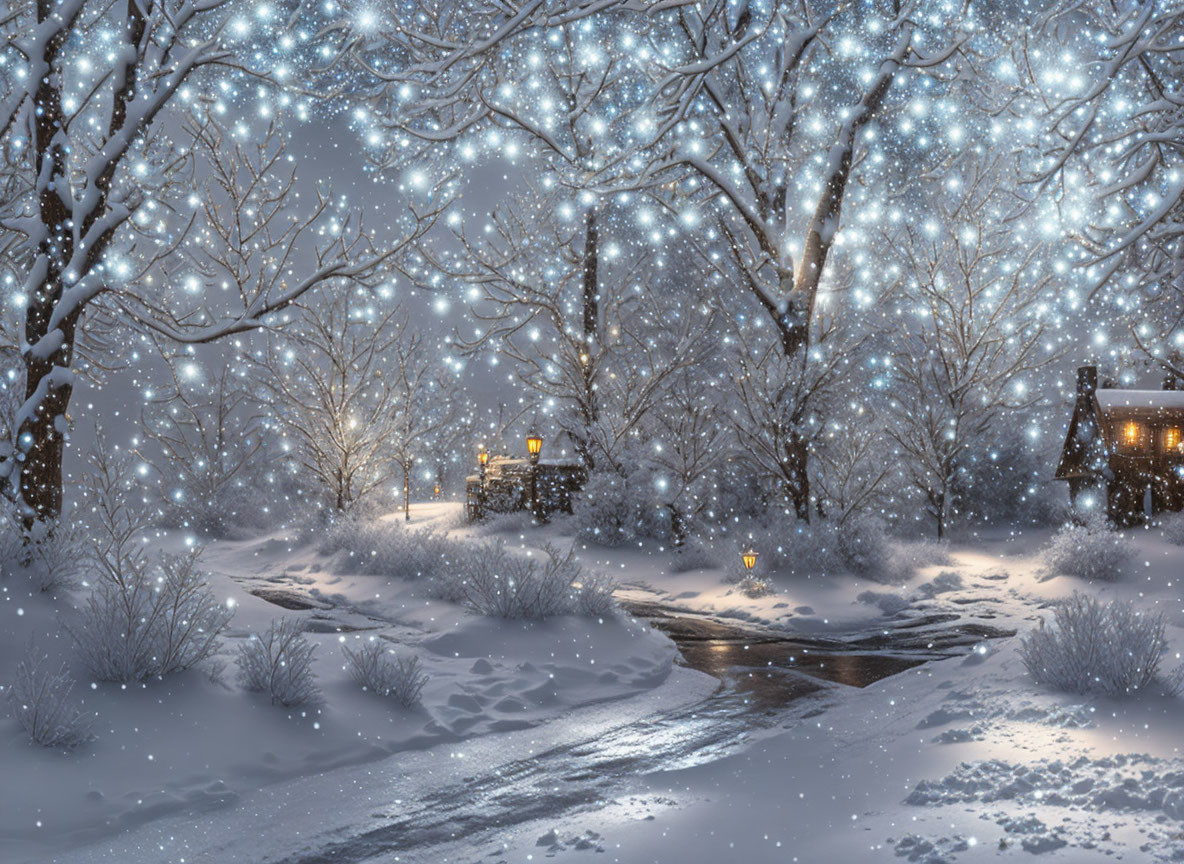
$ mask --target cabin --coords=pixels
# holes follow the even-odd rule
[[[504,456],[495,456],[488,459],[481,472],[466,478],[465,515],[471,520],[479,519],[488,513],[503,513],[533,509],[532,493],[537,489],[539,511],[543,518],[554,512],[571,512],[574,495],[582,488],[586,473],[580,463],[557,460],[539,460],[536,464],[529,459]]]
[[[1074,510],[1086,504],[1082,496],[1104,493],[1109,520],[1127,527],[1159,512],[1184,510],[1184,392],[1175,388],[1175,378],[1165,379],[1163,390],[1140,390],[1099,387],[1096,366],[1078,368],[1076,400],[1055,478],[1067,481]]]

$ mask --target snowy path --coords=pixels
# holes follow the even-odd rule
[[[470,843],[482,832],[596,803],[625,776],[666,766],[679,767],[732,750],[747,737],[752,724],[725,699],[711,699],[718,682],[692,670],[677,668],[665,683],[644,695],[574,711],[533,729],[492,735],[273,785],[251,794],[231,809],[156,821],[135,831],[53,859],[60,864],[132,864],[136,862],[310,862],[323,860],[362,861],[384,852],[398,853],[401,861],[440,861],[438,845],[463,835]]]

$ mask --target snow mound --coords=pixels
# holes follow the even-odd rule
[[[918,806],[937,806],[975,802],[1009,801],[1024,806],[1058,807],[1094,811],[1142,812],[1184,822],[1184,762],[1163,760],[1141,754],[1117,754],[1097,759],[1081,756],[1071,761],[1041,760],[1031,764],[1020,764],[998,759],[962,763],[943,779],[920,781],[905,800],[907,804]]]
[[[965,838],[958,836],[933,840],[910,834],[901,839],[895,846],[895,854],[917,864],[952,864],[955,853],[968,850],[969,845]]]

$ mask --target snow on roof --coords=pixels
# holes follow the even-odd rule
[[[1096,394],[1098,405],[1103,411],[1122,408],[1147,410],[1166,409],[1177,409],[1184,410],[1184,391],[1155,390],[1097,389]]]

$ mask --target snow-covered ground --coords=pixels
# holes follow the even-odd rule
[[[639,817],[627,808],[610,807],[555,826],[536,825],[501,839],[507,861],[523,861],[548,849],[563,850],[563,860],[579,861],[586,852],[570,841],[594,830],[613,860],[622,862],[735,861],[982,861],[1040,853],[1042,860],[1184,860],[1184,700],[1150,695],[1123,701],[1050,693],[1032,682],[1017,654],[1019,639],[991,641],[966,657],[930,663],[862,689],[843,689],[828,711],[720,760],[681,770],[649,774],[633,794],[660,797],[664,804]],[[1132,531],[1138,555],[1118,582],[1086,585],[1065,575],[1048,578],[1038,553],[1048,534],[983,538],[953,545],[949,564],[923,570],[903,588],[882,592],[910,600],[905,616],[955,609],[1024,632],[1049,615],[1048,603],[1077,589],[1130,600],[1167,615],[1172,653],[1184,649],[1184,610],[1179,583],[1184,576],[1184,549],[1166,543],[1153,532]],[[785,586],[791,605],[808,604],[817,616],[852,624],[861,617],[855,585],[818,587]],[[675,581],[656,577],[658,590],[673,591]]]
[[[674,646],[641,622],[565,618],[543,625],[497,624],[417,595],[414,584],[332,573],[321,555],[276,539],[212,544],[204,560],[219,590],[237,601],[236,637],[280,614],[298,614],[315,628],[326,707],[304,718],[239,691],[228,668],[219,683],[193,673],[125,692],[105,685],[88,696],[101,716],[96,742],[66,757],[31,748],[7,721],[0,751],[6,776],[40,776],[36,790],[7,782],[0,791],[0,859],[7,861],[305,861],[328,860],[477,861],[583,860],[632,862],[797,861],[975,861],[1040,854],[1045,861],[1184,859],[1184,700],[1149,695],[1122,702],[1052,693],[1032,682],[1017,654],[1018,638],[991,639],[967,654],[928,663],[862,688],[830,684],[777,717],[776,726],[720,742],[705,732],[728,725],[712,678],[671,666]],[[732,622],[864,646],[908,632],[913,647],[960,632],[1028,630],[1050,615],[1050,603],[1080,588],[1166,613],[1172,650],[1184,649],[1184,551],[1151,532],[1132,531],[1138,555],[1117,582],[1091,584],[1045,573],[1040,555],[1048,532],[963,538],[951,546],[948,560],[922,568],[900,586],[884,586],[847,576],[787,580],[769,597],[747,599],[715,569],[671,574],[670,553],[653,546],[625,549],[580,548],[583,560],[621,581],[620,597]],[[338,639],[386,635],[422,658],[432,676],[421,708],[405,713],[357,691],[342,673]],[[50,620],[42,598],[18,599],[8,592],[2,609],[18,644]],[[503,532],[508,544],[570,543],[561,519],[548,528]],[[287,613],[247,592],[264,587],[315,601],[317,608]],[[419,517],[454,526],[447,506]],[[378,628],[340,634],[342,626]]]
[[[47,861],[63,850],[176,813],[200,813],[235,804],[251,791],[282,780],[491,733],[527,728],[579,706],[626,697],[658,686],[669,676],[677,651],[668,639],[624,615],[602,620],[569,616],[532,624],[471,616],[455,604],[423,598],[423,584],[374,576],[334,574],[331,558],[317,554],[315,540],[295,545],[279,534],[247,541],[210,543],[201,559],[216,595],[236,610],[216,664],[141,685],[80,684],[86,708],[97,713],[94,741],[67,754],[31,746],[12,719],[0,720],[0,859],[6,863]],[[300,616],[317,648],[315,665],[325,702],[320,708],[285,709],[237,686],[234,662],[240,643],[279,616]],[[341,644],[372,637],[391,640],[398,653],[418,656],[430,676],[419,706],[408,710],[361,690],[345,673]],[[3,649],[0,653],[0,682],[8,682],[30,639],[56,662],[69,656],[69,641],[60,623],[61,604],[9,582],[0,583]],[[417,508],[415,528],[455,517],[455,507],[426,505]],[[185,536],[161,534],[152,545],[182,548]],[[311,607],[298,610],[284,609],[256,594]],[[35,783],[11,782],[13,778],[37,778]]]

